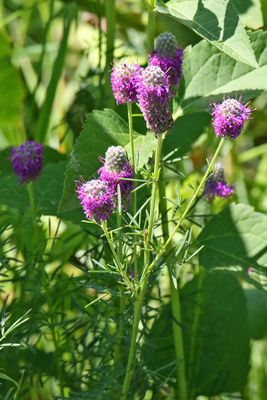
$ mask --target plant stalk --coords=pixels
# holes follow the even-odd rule
[[[112,253],[118,269],[125,282],[132,291],[134,290],[133,284],[132,283],[129,279],[126,272],[124,270],[123,266],[119,257],[117,253],[113,242],[111,238],[110,237],[107,227],[106,221],[103,221],[101,224],[102,229],[106,238]]]
[[[126,371],[121,394],[121,400],[127,400],[127,396],[132,379],[136,355],[137,341],[138,329],[142,311],[142,307],[144,300],[146,290],[148,281],[148,274],[143,281],[140,288],[139,293],[137,293],[134,305],[134,315],[130,348],[127,364]],[[145,254],[144,261],[149,263],[149,248],[152,237],[153,228],[155,212],[156,196],[160,171],[161,150],[162,150],[163,135],[160,135],[157,142],[157,146],[155,160],[153,180],[151,200],[150,203],[150,212],[147,236],[145,240]]]
[[[185,367],[185,360],[183,338],[182,326],[181,309],[179,292],[177,280],[176,279],[177,289],[175,286],[173,281],[173,277],[170,269],[168,267],[170,290],[171,297],[172,319],[172,327],[173,333],[176,362],[177,396],[175,397],[181,400],[188,400],[187,395],[187,385]],[[164,241],[165,243],[169,235],[169,230],[167,214],[166,193],[166,187],[163,181],[161,180],[159,185],[160,199],[160,209],[162,224],[162,229]]]
[[[128,120],[129,130],[129,134],[131,150],[131,159],[133,171],[133,178],[135,179],[136,172],[135,157],[134,147],[133,128],[132,103],[128,103],[127,102]],[[137,262],[137,249],[136,238],[134,235],[133,250],[134,270],[134,275],[136,279],[138,273]],[[135,217],[137,210],[137,193],[134,189],[132,196],[133,196],[133,214]],[[135,188],[135,181],[133,181],[133,184]]]
[[[107,103],[110,107],[114,106],[114,99],[112,93],[110,81],[110,72],[112,65],[113,61],[115,37],[116,29],[116,19],[115,0],[105,0],[105,7],[106,25],[107,23],[106,30],[106,49],[105,72],[105,85],[106,91]]]
[[[201,181],[194,194],[183,213],[182,214],[176,225],[176,226],[170,235],[168,239],[161,250],[158,253],[150,265],[146,268],[145,269],[143,276],[144,276],[150,272],[156,264],[160,258],[166,251],[171,243],[174,236],[178,231],[182,223],[186,217],[191,208],[198,196],[208,177],[219,154],[223,146],[224,142],[224,138],[222,138],[219,143],[219,144],[209,165]]]
[[[155,30],[156,18],[155,4],[155,0],[148,0],[148,16],[147,35],[147,49],[149,54],[152,51],[154,47]]]
[[[59,81],[64,67],[64,63],[65,57],[67,50],[67,44],[71,26],[73,20],[75,16],[75,7],[71,4],[67,10],[65,19],[64,23],[64,27],[63,36],[59,48],[57,56],[54,63],[51,78],[47,88],[45,100],[42,106],[38,122],[36,140],[42,143],[45,141],[46,137],[49,127],[50,120],[52,112],[52,108],[54,101]]]
[[[34,227],[36,223],[36,209],[35,200],[34,196],[33,185],[32,181],[31,181],[27,183],[27,189],[30,203],[32,216],[33,224]]]

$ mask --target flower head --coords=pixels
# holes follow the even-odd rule
[[[118,63],[113,67],[111,75],[111,80],[112,90],[117,103],[122,104],[129,102],[133,102],[137,101],[136,94],[137,85],[139,80],[140,72],[141,74],[142,69],[139,65],[135,64]]]
[[[177,42],[175,37],[172,33],[168,32],[164,32],[159,35],[156,39],[155,44],[155,52],[163,56],[170,57],[174,57],[176,53],[177,46]]]
[[[212,117],[213,118],[212,122],[216,136],[236,138],[238,136],[239,136],[244,126],[245,121],[249,119],[251,113],[251,109],[237,100],[228,98],[230,99],[226,99],[221,103],[214,104],[213,108]]]
[[[161,103],[165,104],[169,100],[170,92],[169,84],[167,78],[166,74],[162,71],[160,67],[156,66],[147,66],[142,72],[140,79],[138,83],[137,92],[137,97],[140,104],[145,102],[154,103]]]
[[[161,68],[166,74],[169,84],[172,89],[177,86],[181,78],[182,71],[183,51],[182,49],[177,47],[177,43],[176,39],[174,35],[168,32],[164,32],[156,38],[155,48],[153,52],[149,55],[149,59],[150,65],[157,66]]]
[[[105,154],[105,164],[106,168],[113,172],[120,172],[124,167],[128,165],[128,161],[126,152],[122,146],[110,146],[107,150]]]
[[[105,161],[103,167],[100,168],[98,172],[101,180],[106,181],[114,197],[115,203],[117,199],[117,190],[118,184],[120,188],[121,200],[123,209],[127,209],[131,200],[131,195],[133,188],[133,184],[131,180],[133,177],[133,170],[127,158],[127,155],[124,149],[120,146],[110,146],[105,155]]]
[[[138,101],[146,122],[147,128],[154,132],[157,135],[169,130],[173,122],[169,108],[170,88],[166,74],[157,66],[149,66],[143,70],[138,86],[137,92]]]
[[[100,221],[107,220],[112,213],[114,208],[113,194],[109,187],[107,183],[99,179],[95,179],[78,185],[76,192],[83,208],[84,213],[88,219],[94,219]]]
[[[225,177],[223,167],[219,164],[217,164],[214,169],[214,171],[207,181],[206,182],[204,190],[204,194],[209,201],[211,201],[214,197],[215,196],[226,198],[231,196],[234,192],[234,190],[233,186],[227,184],[225,180]]]
[[[13,169],[15,173],[20,179],[21,182],[24,183],[35,180],[39,175],[42,169],[43,157],[43,146],[33,141],[26,141],[25,143],[17,147],[12,148],[11,153],[11,160]]]

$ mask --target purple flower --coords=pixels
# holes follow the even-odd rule
[[[12,148],[11,153],[11,160],[13,169],[15,173],[20,179],[21,182],[24,183],[35,180],[39,175],[42,169],[43,159],[43,146],[33,141],[26,141],[25,143],[17,147]]]
[[[107,151],[105,155],[105,161],[103,167],[100,168],[98,172],[101,180],[105,181],[108,185],[113,194],[115,203],[117,199],[117,187],[119,184],[121,195],[121,201],[123,209],[127,209],[131,200],[131,195],[133,188],[133,182],[127,179],[133,179],[133,171],[131,166],[127,158],[125,150],[120,146],[110,146]]]
[[[83,183],[79,184],[76,191],[79,199],[82,206],[87,219],[95,219],[96,221],[100,221],[107,220],[112,213],[114,209],[113,193],[106,182],[96,179],[98,180],[93,180]]]
[[[112,90],[117,103],[122,104],[129,102],[133,102],[137,101],[137,95],[136,91],[139,78],[142,69],[138,64],[133,64],[119,63],[114,66],[112,70],[111,76],[111,80]]]
[[[228,98],[230,99],[226,99],[221,103],[214,104],[213,109],[212,115],[213,119],[212,123],[216,136],[236,138],[238,136],[239,136],[244,126],[245,121],[249,119],[251,113],[251,109],[237,100]]]
[[[182,70],[183,54],[183,50],[177,47],[177,43],[176,39],[174,35],[168,32],[164,32],[156,38],[155,48],[153,52],[149,55],[149,59],[150,65],[157,66],[159,67],[166,73],[170,87],[173,89],[177,86],[181,78]]]
[[[169,130],[173,122],[169,108],[170,88],[166,74],[158,66],[149,66],[143,70],[140,80],[138,84],[137,93],[138,102],[145,119],[147,127],[157,135]]]
[[[156,66],[147,66],[142,72],[140,79],[138,83],[137,92],[137,96],[139,104],[155,103],[165,104],[168,102],[170,95],[170,90],[168,80],[166,74],[162,71],[160,67]]]
[[[234,189],[233,186],[227,184],[225,180],[224,172],[222,166],[219,164],[217,164],[214,169],[214,171],[210,177],[208,179],[205,184],[204,193],[205,197],[210,201],[216,196],[225,198],[229,197],[234,193]]]

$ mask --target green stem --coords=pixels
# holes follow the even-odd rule
[[[146,290],[148,281],[148,274],[143,281],[140,288],[139,293],[137,293],[134,306],[134,314],[132,332],[130,347],[127,364],[125,377],[121,394],[121,400],[126,400],[128,395],[129,388],[131,383],[136,355],[137,341],[138,329],[142,311],[142,307],[144,300]],[[149,258],[149,248],[152,237],[153,228],[155,212],[156,196],[160,171],[161,149],[162,149],[163,135],[160,135],[158,139],[155,160],[153,179],[152,193],[151,197],[150,206],[150,210],[149,223],[148,228],[147,237],[145,241],[145,262],[148,262]]]
[[[28,193],[31,209],[33,222],[33,226],[37,225],[36,224],[36,210],[34,194],[32,181],[31,181],[27,183],[27,187]]]
[[[175,235],[179,229],[182,223],[186,217],[191,208],[198,196],[208,177],[219,154],[224,143],[224,138],[222,138],[219,144],[209,165],[199,185],[190,201],[187,206],[176,225],[176,226],[170,235],[168,239],[162,248],[158,253],[150,265],[146,268],[145,269],[143,276],[146,276],[153,268],[156,264],[160,258],[166,251],[171,243]]]
[[[267,0],[261,0],[262,15],[263,15],[264,28],[266,28],[267,26]]]
[[[120,362],[121,356],[121,344],[123,329],[123,316],[125,305],[125,300],[123,295],[123,291],[120,287],[119,309],[119,318],[117,334],[117,339],[115,348],[114,363],[118,366]],[[120,231],[122,219],[121,214],[121,207],[119,207],[119,209],[117,213],[117,227],[118,231],[117,250],[118,256],[121,261],[122,258],[122,244],[121,229]]]
[[[153,49],[154,47],[155,30],[156,18],[155,4],[155,0],[149,0],[148,3],[148,16],[147,35],[147,49],[149,54]]]
[[[48,131],[51,116],[52,112],[52,108],[54,101],[59,80],[64,66],[64,62],[67,49],[67,44],[70,30],[72,22],[76,14],[75,12],[76,8],[73,4],[70,4],[66,12],[66,15],[64,23],[64,30],[62,39],[59,48],[58,52],[57,57],[54,63],[51,78],[49,84],[47,88],[45,100],[42,106],[38,122],[37,129],[37,133],[36,140],[40,142],[44,142]]]
[[[125,282],[132,291],[134,291],[134,288],[132,283],[129,279],[126,272],[124,270],[123,266],[117,253],[114,245],[112,240],[111,239],[107,228],[106,221],[103,221],[101,225],[101,226],[106,238],[112,253],[118,269]]]
[[[133,178],[135,178],[136,173],[135,156],[134,147],[133,126],[132,105],[131,103],[127,103],[128,118],[129,132],[131,151],[131,159],[133,171]],[[138,273],[137,262],[137,249],[136,238],[134,235],[133,250],[134,270],[134,275],[136,278]],[[134,189],[133,194],[133,214],[135,217],[137,210],[137,193]],[[135,187],[135,183],[133,180],[133,184]]]
[[[111,108],[114,104],[114,99],[112,93],[110,81],[110,74],[111,68],[113,61],[114,47],[116,28],[116,19],[115,0],[105,0],[105,10],[106,22],[107,26],[106,27],[106,58],[105,73],[106,99],[109,102],[107,103]]]
[[[192,388],[192,381],[194,368],[194,364],[196,353],[196,346],[197,332],[199,321],[201,309],[202,290],[204,279],[204,273],[200,270],[198,274],[198,280],[196,296],[195,305],[194,309],[193,314],[192,333],[190,339],[190,345],[189,364],[188,362],[189,367],[188,376],[189,388]],[[189,398],[192,399],[194,394],[190,391],[190,395]]]
[[[185,367],[185,360],[183,339],[180,298],[178,288],[175,287],[172,274],[169,268],[169,279],[171,299],[172,317],[173,317],[172,324],[175,351],[176,361],[177,394],[176,398],[180,400],[187,400],[187,387]],[[167,214],[166,193],[166,189],[165,183],[161,180],[159,185],[160,199],[160,209],[162,224],[162,229],[164,241],[165,243],[169,235],[169,230]],[[177,286],[177,280],[176,283]]]

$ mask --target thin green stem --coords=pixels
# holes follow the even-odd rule
[[[144,300],[146,290],[148,281],[148,274],[143,281],[140,288],[139,293],[137,293],[134,306],[134,314],[130,347],[127,364],[125,378],[123,384],[121,395],[121,400],[126,400],[127,398],[129,389],[132,379],[136,355],[137,343],[138,329],[142,311],[142,307]],[[145,262],[148,262],[149,258],[149,248],[152,237],[153,227],[155,214],[156,196],[160,171],[161,149],[162,149],[163,135],[160,135],[158,139],[155,160],[153,179],[152,193],[151,197],[150,206],[150,212],[147,236],[145,240]]]
[[[180,218],[176,225],[176,226],[170,235],[168,239],[162,248],[158,253],[150,265],[146,268],[145,269],[143,276],[144,276],[150,272],[156,264],[160,258],[166,251],[171,243],[173,239],[175,234],[176,234],[191,208],[198,196],[208,177],[219,154],[223,146],[224,142],[224,138],[222,138],[219,144],[209,165],[201,181],[194,194]]]
[[[28,193],[31,209],[32,216],[33,222],[33,226],[37,225],[36,224],[36,208],[34,194],[32,181],[31,181],[27,183],[27,187]]]
[[[52,108],[54,101],[58,85],[64,65],[65,56],[67,51],[67,44],[71,26],[72,23],[76,14],[76,7],[72,4],[70,4],[67,9],[64,24],[64,30],[61,42],[59,48],[57,56],[54,63],[51,78],[47,88],[45,100],[42,106],[38,122],[36,140],[40,142],[44,142],[49,128],[49,125],[52,112]]]
[[[172,317],[172,326],[176,359],[176,367],[177,389],[177,394],[176,398],[180,400],[187,400],[187,387],[185,367],[185,360],[183,340],[182,329],[181,312],[180,299],[178,287],[176,288],[173,281],[174,278],[170,269],[169,270],[169,279],[171,299]],[[159,185],[160,199],[160,210],[161,216],[163,237],[165,243],[169,235],[169,230],[167,212],[166,191],[166,187],[165,183],[161,180]],[[177,286],[177,279],[176,284]]]
[[[153,49],[154,47],[155,30],[156,18],[155,4],[155,0],[149,0],[148,3],[148,16],[147,35],[147,48],[149,54]]]
[[[118,325],[116,342],[114,360],[115,365],[119,365],[121,358],[121,344],[123,329],[123,316],[125,305],[125,301],[122,288],[120,287],[119,309],[119,317],[118,315],[119,320]],[[122,258],[122,242],[121,229],[120,231],[122,221],[121,212],[121,207],[117,207],[119,208],[117,214],[117,228],[118,232],[117,249],[118,256],[121,261]]]
[[[106,56],[105,75],[106,99],[107,103],[111,108],[114,104],[114,99],[112,93],[110,81],[110,74],[111,68],[113,61],[114,48],[116,28],[116,19],[115,0],[105,0],[105,9],[106,25],[107,23],[106,30]]]
[[[134,145],[133,128],[132,103],[127,103],[128,119],[129,130],[129,134],[131,149],[131,159],[133,171],[133,179],[135,179],[136,172],[135,157]],[[134,270],[134,275],[136,278],[138,273],[137,258],[137,249],[136,238],[134,235],[133,250]],[[132,194],[133,198],[133,214],[135,217],[137,210],[137,194],[135,190],[134,189]],[[133,181],[133,185],[135,186],[135,181]]]
[[[204,273],[200,271],[198,274],[198,281],[196,295],[195,306],[193,311],[193,315],[192,332],[190,339],[190,348],[189,361],[188,366],[189,364],[188,380],[189,384],[189,388],[192,388],[192,381],[194,368],[194,361],[196,354],[196,346],[197,332],[199,321],[201,309],[202,290],[204,279]],[[193,400],[193,394],[191,391],[189,394],[189,398]]]
[[[123,266],[117,253],[113,242],[110,237],[107,227],[106,223],[104,220],[101,225],[103,231],[108,243],[112,253],[118,269],[125,282],[132,291],[134,291],[134,287],[132,283],[129,279],[126,272],[124,270]]]

